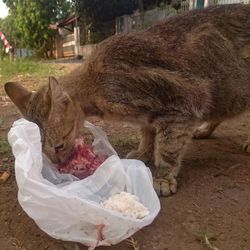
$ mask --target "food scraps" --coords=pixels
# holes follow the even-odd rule
[[[0,177],[0,182],[2,183],[6,182],[9,178],[11,174],[10,171],[6,170],[7,171],[4,171]]]
[[[88,144],[85,144],[83,138],[76,139],[75,146],[72,153],[68,159],[68,160],[58,165],[57,166],[58,169],[60,173],[69,173],[79,178],[79,179],[83,179],[93,174],[100,165],[104,162],[107,157],[102,155],[98,155],[94,153],[93,146]]]
[[[134,195],[127,192],[121,192],[112,196],[101,204],[104,208],[119,212],[123,215],[126,216],[135,218],[140,219],[144,218],[145,216],[149,214],[149,209],[147,208],[141,203],[140,202],[138,197]]]

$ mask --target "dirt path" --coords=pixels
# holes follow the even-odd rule
[[[237,119],[223,123],[215,132],[212,138],[205,140],[193,140],[184,158],[182,170],[179,179],[179,189],[176,195],[168,198],[161,198],[161,212],[152,225],[136,233],[133,237],[138,243],[131,247],[127,241],[108,248],[101,247],[97,249],[124,250],[132,249],[149,250],[204,250],[209,249],[218,250],[250,250],[250,156],[242,151],[242,145],[250,129],[250,113],[247,113]],[[3,149],[0,154],[0,173],[9,168],[13,176],[5,183],[0,185],[0,250],[14,250],[18,249],[25,250],[68,250],[87,249],[74,243],[67,243],[53,239],[42,232],[28,216],[23,211],[17,201],[17,188],[14,175],[13,158],[9,152],[5,153]],[[102,126],[109,136],[110,140],[122,157],[132,148],[135,147],[137,142],[134,129],[124,124],[116,125],[108,124],[94,119],[94,123]],[[16,110],[6,97],[0,97],[0,137],[2,142],[6,138],[6,134],[13,121],[18,118]]]

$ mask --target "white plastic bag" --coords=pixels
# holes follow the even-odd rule
[[[101,153],[109,156],[101,166],[96,170],[94,174],[82,180],[69,174],[61,174],[42,153],[39,129],[37,125],[24,119],[20,119],[14,123],[8,135],[8,139],[15,157],[15,170],[18,187],[18,200],[22,207],[26,212],[37,224],[41,229],[54,238],[82,243],[92,249],[98,246],[115,244],[127,238],[143,227],[150,224],[154,220],[160,209],[160,205],[159,200],[152,186],[152,178],[151,173],[143,162],[136,160],[120,159],[108,141],[104,132],[100,129],[85,121],[85,126],[90,129],[95,137],[93,144],[96,153]],[[125,191],[134,194],[139,197],[140,202],[149,209],[150,213],[142,219],[135,219],[121,215],[121,214],[101,207],[100,203],[107,199],[112,195],[120,192]]]

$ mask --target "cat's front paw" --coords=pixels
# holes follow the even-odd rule
[[[172,176],[173,177],[165,178],[161,178],[155,177],[153,181],[154,188],[158,196],[170,196],[172,194],[176,193],[177,189],[177,183],[176,179]]]
[[[135,150],[133,150],[127,154],[126,158],[129,159],[135,159],[143,161],[145,163],[149,163],[151,159],[151,157],[145,153]]]

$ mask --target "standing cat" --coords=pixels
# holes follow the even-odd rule
[[[91,116],[95,116],[108,120],[118,121],[122,120],[140,125],[141,142],[138,149],[129,153],[128,157],[146,160],[154,158],[155,167],[154,172],[154,185],[157,193],[165,196],[176,192],[177,185],[176,178],[180,169],[181,160],[187,144],[193,136],[200,138],[209,136],[218,125],[225,119],[238,115],[250,107],[250,5],[226,5],[216,6],[201,10],[196,10],[180,15],[169,18],[165,22],[152,27],[145,31],[122,35],[113,36],[101,43],[95,51],[84,64],[58,81],[54,78],[49,78],[49,84],[35,93],[30,92],[17,83],[10,82],[5,85],[6,92],[19,109],[25,118],[38,124],[40,128],[42,138],[43,150],[53,162],[63,161],[69,154],[84,120]],[[195,131],[198,123],[205,123]]]

